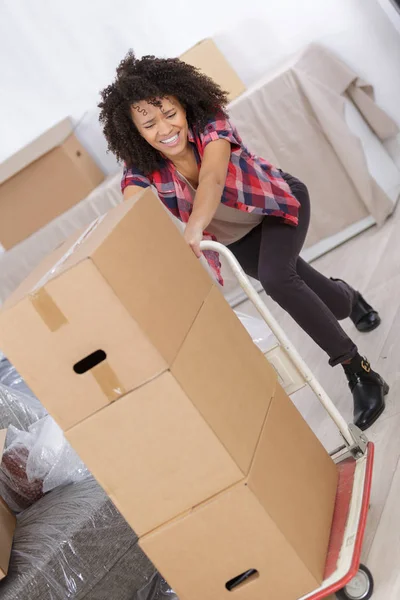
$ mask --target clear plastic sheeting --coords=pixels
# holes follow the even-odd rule
[[[5,357],[1,357],[1,352],[0,355],[0,384],[7,386],[15,391],[19,391],[27,395],[35,397],[24,381],[15,368]]]
[[[68,259],[79,249],[82,244],[93,232],[101,223],[105,219],[107,215],[102,215],[93,221],[85,230],[73,244],[64,254],[40,280],[36,284],[32,289],[30,293],[32,295],[42,288],[47,283],[56,276]]]
[[[14,387],[9,387],[0,383],[0,429],[6,429],[10,424],[19,429],[28,429],[31,424],[46,416],[46,411],[37,398],[32,395],[25,394]]]
[[[235,311],[236,315],[251,337],[253,341],[264,354],[278,344],[274,335],[267,325],[264,320],[243,313],[239,311]]]
[[[9,572],[6,578],[0,582],[0,600],[133,600],[139,591],[151,578],[155,569],[137,544],[137,537],[94,479],[90,476],[84,480],[52,491],[18,516]]]
[[[156,572],[151,578],[149,582],[138,591],[137,595],[135,600],[179,600],[177,596],[160,574],[161,573]]]
[[[17,513],[31,505],[46,493],[60,486],[79,481],[85,478],[89,473],[84,464],[65,438],[63,432],[51,417],[48,415],[31,425],[27,431],[22,431],[11,425],[8,430],[5,449],[0,470],[0,492],[11,509]]]

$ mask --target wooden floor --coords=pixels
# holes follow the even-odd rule
[[[364,294],[366,298],[381,314],[383,324],[376,330],[368,334],[360,334],[349,320],[343,323],[344,328],[359,346],[360,353],[368,357],[374,369],[383,375],[391,386],[385,413],[368,432],[368,436],[376,445],[376,457],[371,505],[363,552],[363,561],[371,570],[375,579],[376,590],[373,596],[374,600],[400,600],[400,207],[381,229],[373,228],[314,262],[313,265],[326,275],[342,278]],[[264,295],[267,304],[346,419],[350,422],[352,415],[352,400],[341,367],[330,368],[326,356],[285,313]],[[340,444],[340,439],[334,427],[308,388],[303,388],[292,397],[296,405],[326,447],[332,449]],[[250,314],[257,314],[252,306],[247,301],[237,308]]]

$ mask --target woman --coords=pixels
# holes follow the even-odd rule
[[[380,324],[379,314],[358,293],[343,281],[324,277],[299,257],[308,229],[310,217],[310,202],[306,186],[294,177],[279,170],[264,160],[253,155],[246,149],[224,110],[228,97],[214,82],[191,66],[176,59],[158,59],[149,55],[138,61],[131,51],[119,65],[115,81],[103,90],[100,119],[109,148],[125,166],[122,182],[122,191],[126,199],[148,186],[153,186],[164,204],[174,215],[186,223],[184,238],[197,257],[201,256],[200,243],[204,236],[228,245],[248,275],[258,279],[269,296],[290,314],[294,319],[328,355],[332,366],[341,364],[347,377],[354,401],[354,421],[363,431],[372,425],[384,410],[388,386],[359,353],[356,346],[341,328],[338,320],[350,317],[360,331],[370,331]],[[218,255],[207,251],[206,256],[221,283]]]

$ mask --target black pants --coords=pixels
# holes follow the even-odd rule
[[[349,317],[356,298],[354,290],[345,283],[332,280],[324,276],[298,256],[304,244],[310,221],[310,202],[307,187],[297,179],[287,174],[283,174],[293,193],[300,203],[299,222],[297,227],[285,224],[279,218],[266,216],[262,222],[243,238],[229,246],[246,273],[260,281],[266,293],[276,301],[298,324],[330,357],[329,363],[333,366],[353,358],[358,349],[337,321]]]

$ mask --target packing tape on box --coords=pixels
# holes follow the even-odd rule
[[[115,372],[106,360],[91,369],[91,372],[101,389],[111,403],[126,393],[126,391],[119,381]]]
[[[31,301],[34,308],[51,332],[55,332],[68,322],[65,316],[55,302],[44,288],[41,288],[31,295]]]

